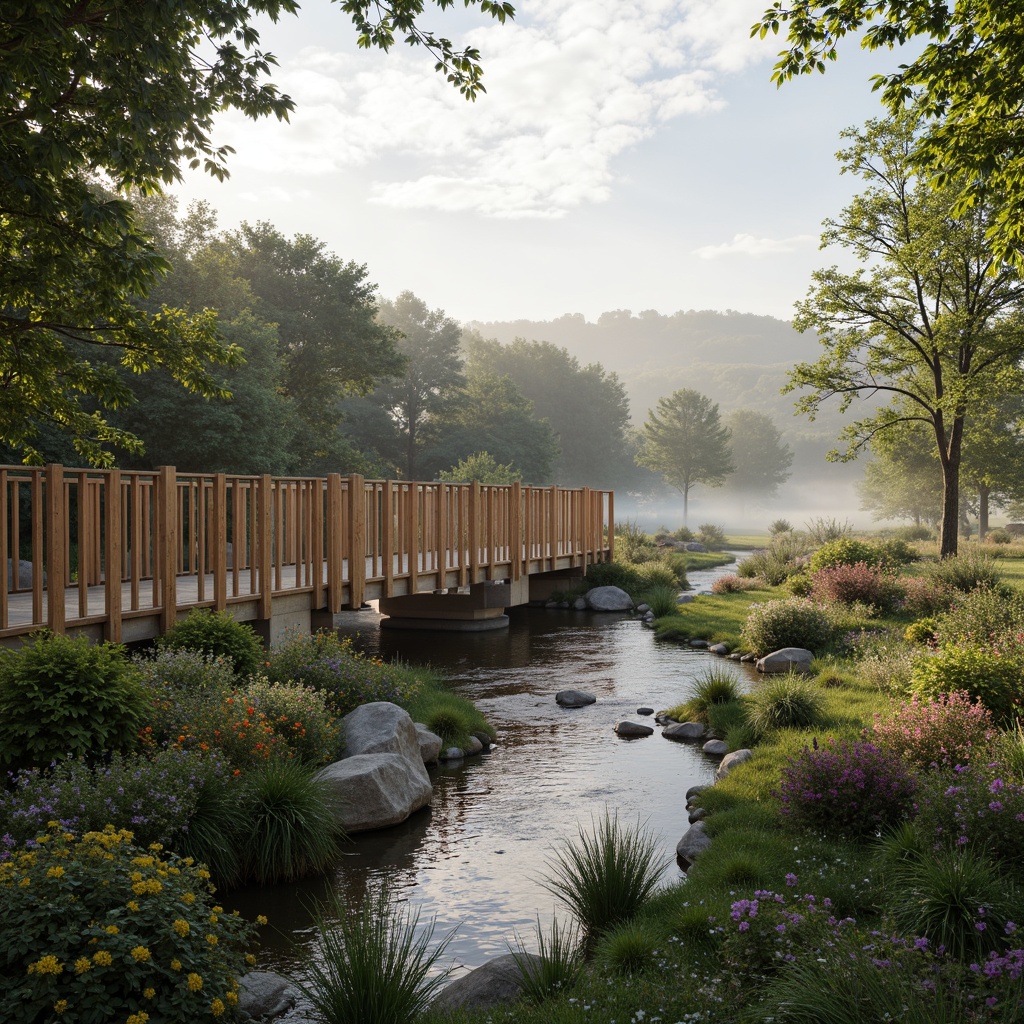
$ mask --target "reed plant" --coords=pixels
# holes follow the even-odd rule
[[[588,944],[612,927],[629,920],[640,910],[655,891],[663,867],[654,839],[638,821],[636,825],[622,825],[617,814],[611,814],[606,810],[603,817],[594,822],[591,831],[579,827],[577,843],[567,843],[555,852],[549,862],[552,874],[543,884],[553,896],[571,912],[581,928]]]
[[[536,932],[538,951],[536,955],[531,955],[526,949],[525,944],[517,932],[514,943],[507,946],[521,973],[523,996],[535,1005],[539,1005],[554,996],[572,987],[582,974],[584,963],[582,942],[578,925],[574,923],[560,925],[556,919],[552,921],[550,932],[545,934],[538,917]]]
[[[643,602],[646,603],[657,619],[674,613],[678,608],[679,586],[672,584],[659,584],[652,587],[643,594]]]
[[[723,666],[713,665],[694,680],[690,694],[684,702],[668,711],[669,716],[678,720],[696,720],[708,723],[710,709],[715,706],[735,703],[740,697],[740,683],[733,671]]]
[[[313,956],[304,959],[307,978],[294,982],[310,1002],[313,1019],[320,1024],[412,1024],[427,1008],[433,996],[444,983],[451,970],[435,970],[455,931],[451,931],[434,944],[435,920],[420,928],[419,913],[399,904],[387,886],[368,894],[358,906],[349,905],[337,892],[313,909],[317,937]]]

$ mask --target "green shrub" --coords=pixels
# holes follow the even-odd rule
[[[926,617],[910,624],[904,631],[904,637],[908,643],[921,645],[929,644],[935,640],[937,630],[939,625],[937,619],[930,617]]]
[[[331,792],[327,783],[317,778],[314,770],[296,761],[272,759],[256,767],[245,776],[242,800],[249,836],[245,849],[244,873],[247,879],[263,885],[324,873],[338,858],[340,841],[345,837],[333,811]]]
[[[810,569],[813,574],[823,569],[843,565],[851,566],[861,562],[870,565],[878,565],[878,553],[876,548],[868,543],[844,536],[827,542],[811,555]]]
[[[572,986],[582,974],[584,963],[578,927],[573,924],[560,926],[556,920],[552,921],[550,936],[545,935],[538,919],[537,926],[537,960],[530,956],[517,933],[514,944],[508,947],[522,975],[522,993],[529,1001],[538,1005]]]
[[[639,594],[642,589],[642,582],[635,567],[620,561],[593,563],[587,567],[585,582],[590,587],[615,586],[634,596]]]
[[[0,986],[4,993],[5,1020],[10,1024],[30,1024],[62,1018],[84,1024],[105,1024],[109,1021],[211,1021],[231,1013],[237,1002],[238,977],[253,960],[244,950],[253,941],[252,925],[214,905],[207,870],[155,848],[147,849],[131,845],[131,832],[111,828],[78,836],[57,825],[40,838],[35,849],[19,851],[0,864],[0,886],[4,911],[0,932]]]
[[[604,973],[628,975],[638,972],[652,965],[661,942],[658,932],[648,923],[633,920],[626,922],[612,929],[604,935],[596,946],[594,958],[596,964]]]
[[[930,540],[934,537],[932,531],[926,526],[919,524],[909,525],[896,528],[892,534],[893,537],[910,543]]]
[[[897,569],[903,566],[908,565],[919,560],[919,554],[904,540],[896,537],[879,540],[872,545],[877,553],[877,563],[884,568],[891,569]]]
[[[741,638],[745,646],[753,652],[762,655],[787,647],[802,647],[817,653],[827,648],[833,640],[834,630],[832,621],[825,610],[805,599],[792,598],[775,600],[752,606],[741,630]]]
[[[307,978],[296,982],[313,1007],[316,1020],[332,1024],[411,1024],[423,1013],[451,970],[433,970],[455,933],[451,932],[433,947],[434,921],[424,928],[419,927],[419,914],[396,901],[387,887],[366,895],[360,905],[353,908],[335,892],[315,908],[316,941],[313,955],[304,962]]]
[[[793,531],[793,526],[788,520],[781,518],[773,521],[769,526],[769,533],[773,536],[783,533],[788,533]]]
[[[136,746],[139,729],[145,724],[149,710],[149,697],[136,669],[129,663],[122,646],[105,643],[92,646],[85,637],[73,638],[42,631],[16,652],[5,651],[0,657],[0,764],[13,769],[45,765],[69,756],[97,756],[106,751],[129,751]]]
[[[642,586],[646,591],[658,587],[670,587],[675,589],[678,594],[679,582],[675,570],[663,560],[654,560],[640,564],[635,567]]]
[[[794,596],[804,598],[808,597],[812,594],[814,587],[814,578],[806,566],[802,566],[798,571],[790,575],[784,582],[786,590]]]
[[[985,540],[990,543],[1002,545],[1008,544],[1013,541],[1013,536],[1008,530],[1001,528],[997,528],[987,532]]]
[[[156,649],[152,656],[137,656],[132,660],[139,672],[144,683],[156,694],[172,693],[177,696],[189,695],[194,698],[209,695],[215,703],[231,692],[237,684],[233,665],[226,659],[188,648],[170,648]]]
[[[824,706],[823,695],[810,684],[797,676],[788,674],[769,679],[757,686],[747,699],[749,723],[755,736],[762,738],[772,730],[788,728],[810,728],[820,723]]]
[[[678,609],[679,588],[675,585],[661,585],[648,589],[642,596],[643,601],[653,613],[656,618],[659,618],[676,613]]]
[[[213,612],[206,609],[193,609],[185,619],[176,623],[169,631],[157,640],[158,648],[188,649],[227,659],[232,664],[237,675],[243,677],[257,673],[263,666],[267,657],[261,639],[249,625],[236,621],[227,611]]]
[[[813,543],[820,546],[848,537],[852,532],[852,525],[847,519],[841,522],[833,517],[819,516],[805,523],[805,528]]]
[[[260,712],[263,719],[283,742],[289,754],[310,765],[323,765],[337,760],[341,753],[342,741],[340,724],[328,704],[326,693],[300,684],[272,683],[264,677],[252,677],[239,694],[240,699]]]
[[[589,832],[579,829],[577,844],[567,843],[553,855],[550,865],[554,875],[544,883],[549,892],[571,912],[583,930],[589,942],[612,927],[630,920],[650,898],[657,885],[661,870],[656,842],[640,825],[623,827],[616,816],[606,813]]]
[[[945,558],[928,566],[925,577],[942,586],[964,592],[972,591],[981,586],[996,587],[1001,580],[1001,576],[994,559],[968,546],[965,550],[956,556]]]
[[[694,540],[694,532],[684,525],[675,530],[672,535],[673,539],[680,542],[686,543]]]
[[[722,527],[712,523],[704,523],[699,526],[697,536],[697,540],[709,550],[715,551],[720,550],[725,546],[726,540],[724,529]]]
[[[737,574],[727,574],[716,578],[712,583],[710,591],[714,594],[737,593],[758,589],[761,585],[758,580],[747,577],[742,577]]]
[[[1009,631],[1024,627],[1024,596],[1018,591],[1007,591],[989,586],[980,586],[967,593],[958,593],[948,611],[937,617],[936,636],[939,645],[966,644],[984,644]]]
[[[684,552],[672,551],[663,552],[660,560],[662,564],[670,569],[674,576],[675,583],[678,589],[686,589],[688,585],[687,575],[688,557]]]
[[[650,535],[634,522],[628,520],[615,524],[615,558],[629,564],[637,564],[657,559],[657,550]]]
[[[912,691],[923,698],[930,699],[961,690],[980,702],[993,716],[997,723],[1003,724],[1011,722],[1021,706],[1024,689],[1022,685],[1022,668],[1018,660],[1004,658],[993,652],[970,646],[947,646],[940,649],[936,654],[922,657],[916,662],[910,683]]]

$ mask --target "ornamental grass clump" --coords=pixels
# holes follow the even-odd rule
[[[981,586],[995,588],[999,583],[1003,575],[996,566],[995,559],[970,547],[966,547],[958,555],[942,559],[927,566],[926,577],[942,586],[965,593],[972,591]]]
[[[567,989],[579,979],[584,966],[583,948],[578,927],[575,923],[561,925],[553,919],[549,934],[545,934],[538,918],[536,931],[537,939],[537,954],[532,954],[527,951],[525,944],[517,933],[513,944],[507,946],[522,975],[522,994],[537,1006]]]
[[[741,630],[741,640],[747,649],[761,656],[786,647],[802,647],[818,654],[832,643],[835,631],[833,623],[826,609],[808,600],[796,598],[774,600],[752,606]]]
[[[773,730],[792,728],[809,728],[821,723],[824,707],[824,697],[819,690],[796,674],[785,674],[767,680],[756,687],[746,699],[747,719],[755,737],[760,739]]]
[[[913,696],[909,702],[895,703],[885,714],[876,712],[874,716],[873,737],[880,747],[894,751],[912,767],[920,771],[932,769],[948,769],[965,764],[975,756],[987,756],[990,741],[997,735],[991,715],[980,702],[963,691],[949,694],[941,694],[928,700]]]
[[[678,585],[659,585],[646,590],[642,595],[642,603],[647,605],[656,618],[661,618],[676,613],[678,609],[679,589]]]
[[[811,747],[806,747],[783,767],[777,793],[783,816],[794,825],[823,835],[859,839],[869,838],[896,824],[912,812],[916,781],[910,770],[898,756],[871,743],[830,740],[821,746],[814,740]]]
[[[971,644],[984,645],[994,638],[1013,632],[1024,625],[1024,595],[1017,591],[1009,592],[989,586],[981,586],[965,594],[958,594],[948,610],[937,617],[935,632],[938,646],[949,646],[959,644]]]
[[[81,1024],[106,1024],[110,1021],[171,1021],[208,1022],[231,1016],[238,1001],[238,977],[256,961],[247,950],[254,942],[254,926],[215,904],[207,869],[155,847],[143,848],[133,845],[131,832],[110,827],[78,836],[55,822],[32,843],[0,861],[0,901],[5,909],[0,922],[0,990],[4,991],[4,1024],[29,1024],[64,1019]]]

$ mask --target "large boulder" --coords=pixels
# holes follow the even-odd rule
[[[495,958],[449,984],[432,1002],[432,1008],[443,1010],[482,1010],[512,1002],[521,996],[523,984],[523,974],[515,955],[508,953]],[[517,954],[534,964],[539,965],[541,958],[533,954]]]
[[[404,821],[414,812],[430,804],[432,796],[432,787],[417,746],[415,759],[396,753],[375,753],[354,755],[325,767],[319,774],[335,797],[336,813],[340,823],[347,832],[352,833],[388,827]]]
[[[588,606],[591,610],[603,612],[630,611],[634,606],[632,599],[624,590],[613,586],[601,586],[588,591],[585,597]]]
[[[697,821],[691,825],[678,842],[676,849],[677,857],[688,865],[692,864],[697,857],[711,846],[712,842],[705,832],[705,825],[703,821]]]
[[[287,979],[275,973],[262,971],[254,971],[239,978],[238,1009],[252,1018],[259,1020],[271,1020],[284,1014],[296,1005],[297,992]]]
[[[382,753],[396,753],[414,760],[422,758],[416,726],[407,712],[397,705],[389,702],[371,702],[358,707],[342,719],[342,725],[346,756]]]
[[[626,720],[620,720],[614,727],[615,732],[621,737],[628,738],[636,738],[649,736],[653,734],[654,730],[652,727]]]
[[[755,667],[759,672],[767,674],[782,674],[793,672],[804,674],[810,673],[810,667],[814,657],[812,652],[803,648],[787,647],[771,653],[757,660]]]
[[[589,705],[595,703],[598,698],[594,695],[584,691],[573,689],[568,689],[557,692],[555,696],[556,703],[564,707],[573,708],[577,708]]]
[[[420,756],[424,764],[434,764],[438,761],[441,748],[443,742],[441,737],[430,731],[423,723],[415,723],[415,727],[419,746]]]
[[[25,560],[17,560],[17,589],[22,590],[32,589],[33,584],[33,562]],[[15,589],[15,561],[9,558],[7,564],[7,585],[9,590]],[[44,573],[43,584],[46,582]]]
[[[716,779],[719,780],[725,777],[733,768],[750,760],[753,756],[753,752],[750,749],[744,748],[727,754],[719,765],[716,772]]]
[[[706,735],[706,728],[703,723],[693,722],[683,722],[666,726],[662,731],[662,736],[671,740],[696,742],[704,739]]]

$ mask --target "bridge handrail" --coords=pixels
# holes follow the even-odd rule
[[[380,596],[501,579],[517,580],[525,573],[543,571],[568,557],[581,566],[612,556],[614,540],[614,492],[593,489],[365,479],[359,475],[318,477],[185,473],[168,466],[149,471],[82,469],[53,464],[45,467],[0,466],[0,549],[9,561],[7,587],[0,587],[0,637],[13,636],[46,626],[58,632],[74,626],[101,624],[106,638],[120,641],[125,617],[158,615],[165,632],[184,608],[207,607],[220,610],[236,602],[256,602],[258,618],[269,618],[274,595],[308,592],[311,609],[360,608],[370,582]],[[30,606],[31,613],[12,623],[11,606],[16,599]]]

